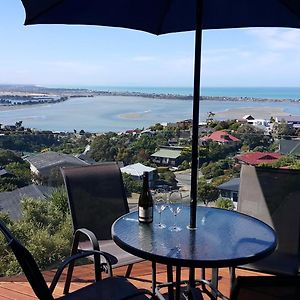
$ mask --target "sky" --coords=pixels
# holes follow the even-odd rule
[[[0,0],[0,36],[1,40],[0,57],[0,84],[34,84],[48,86],[145,86],[188,87],[193,86],[194,43],[194,32],[179,33],[157,36],[148,33],[126,29],[92,26],[48,25],[24,26],[25,13],[20,0]],[[264,28],[246,28],[248,29],[213,30],[203,31],[201,85],[205,87],[250,87],[254,86],[269,87],[300,87],[300,30],[294,29]]]

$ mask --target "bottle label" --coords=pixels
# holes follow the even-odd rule
[[[139,220],[140,222],[149,223],[153,221],[153,207],[146,208],[140,207],[139,208],[138,214],[139,216]]]

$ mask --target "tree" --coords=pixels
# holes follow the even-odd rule
[[[236,133],[236,134],[241,141],[243,145],[244,145],[248,146],[250,150],[252,150],[256,147],[258,146],[262,146],[267,148],[270,145],[271,141],[270,137],[264,135],[264,131],[253,126],[248,124],[244,124],[244,125],[239,127]]]
[[[283,123],[275,123],[273,127],[273,131],[276,137],[280,138],[281,137],[289,137],[294,136],[296,135],[296,131],[294,127],[291,125],[285,122]]]
[[[228,198],[221,198],[219,199],[218,199],[216,203],[216,207],[219,208],[230,210],[234,210],[235,208],[234,204],[232,200]]]
[[[118,151],[114,140],[115,134],[113,133],[108,133],[96,137],[93,141],[91,145],[91,157],[95,159],[97,161],[114,161]]]
[[[127,197],[131,197],[132,193],[141,193],[142,189],[142,181],[138,181],[133,179],[131,175],[126,173],[122,173],[123,180],[124,184],[125,190]]]
[[[214,113],[210,111],[210,112],[207,113],[207,116],[206,123],[209,124],[214,121],[213,120],[213,119],[215,115],[215,113]]]
[[[197,194],[198,201],[203,202],[206,206],[211,202],[212,202],[216,201],[219,196],[219,190],[215,187],[214,186],[207,183],[205,179],[201,179],[199,180],[198,189],[198,196]]]

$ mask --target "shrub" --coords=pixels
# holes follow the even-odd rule
[[[71,224],[71,218],[67,208],[67,203],[66,192],[57,190],[48,199],[34,199],[28,198],[23,200],[21,208],[22,212],[22,218],[17,221],[12,221],[7,214],[0,213],[0,218],[10,229],[16,237],[32,254],[41,269],[47,269],[68,256],[70,251],[73,231]],[[21,272],[19,265],[12,254],[5,245],[6,245],[3,235],[0,235],[0,276],[8,276]]]
[[[233,201],[231,199],[227,198],[222,198],[218,199],[216,203],[216,207],[229,210],[234,210],[235,207]]]

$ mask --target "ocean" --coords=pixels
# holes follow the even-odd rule
[[[292,99],[296,100],[300,99],[300,87],[202,87],[201,90],[201,96],[213,96],[220,97],[224,96],[257,98],[274,99]],[[134,92],[149,93],[164,94],[187,95],[193,95],[193,87],[148,87],[138,86],[134,87],[130,86],[83,86],[63,85],[57,87],[68,88],[82,88],[100,91],[125,92]]]
[[[164,99],[158,99],[128,96],[99,96],[91,98],[73,98],[65,102],[44,105],[24,107],[18,109],[4,110],[0,110],[0,124],[13,124],[18,121],[23,120],[23,126],[43,130],[64,131],[83,130],[91,132],[104,132],[113,131],[118,132],[138,128],[145,128],[156,123],[169,122],[174,122],[192,117],[192,101],[188,100]],[[300,115],[300,104],[289,102],[274,102],[270,101],[262,102],[253,102],[244,100],[234,102],[228,101],[201,101],[200,106],[200,121],[205,121],[208,112],[212,112],[216,113],[237,110],[240,118],[245,114],[249,113],[250,109],[262,111],[280,110],[288,114]],[[213,96],[228,96],[266,98],[285,99],[300,99],[300,88],[204,88],[202,95]],[[123,87],[84,87],[96,90],[123,91],[131,91],[163,94],[170,93],[175,94],[188,95],[192,93],[192,88],[179,88]],[[78,85],[77,88],[83,88]]]

